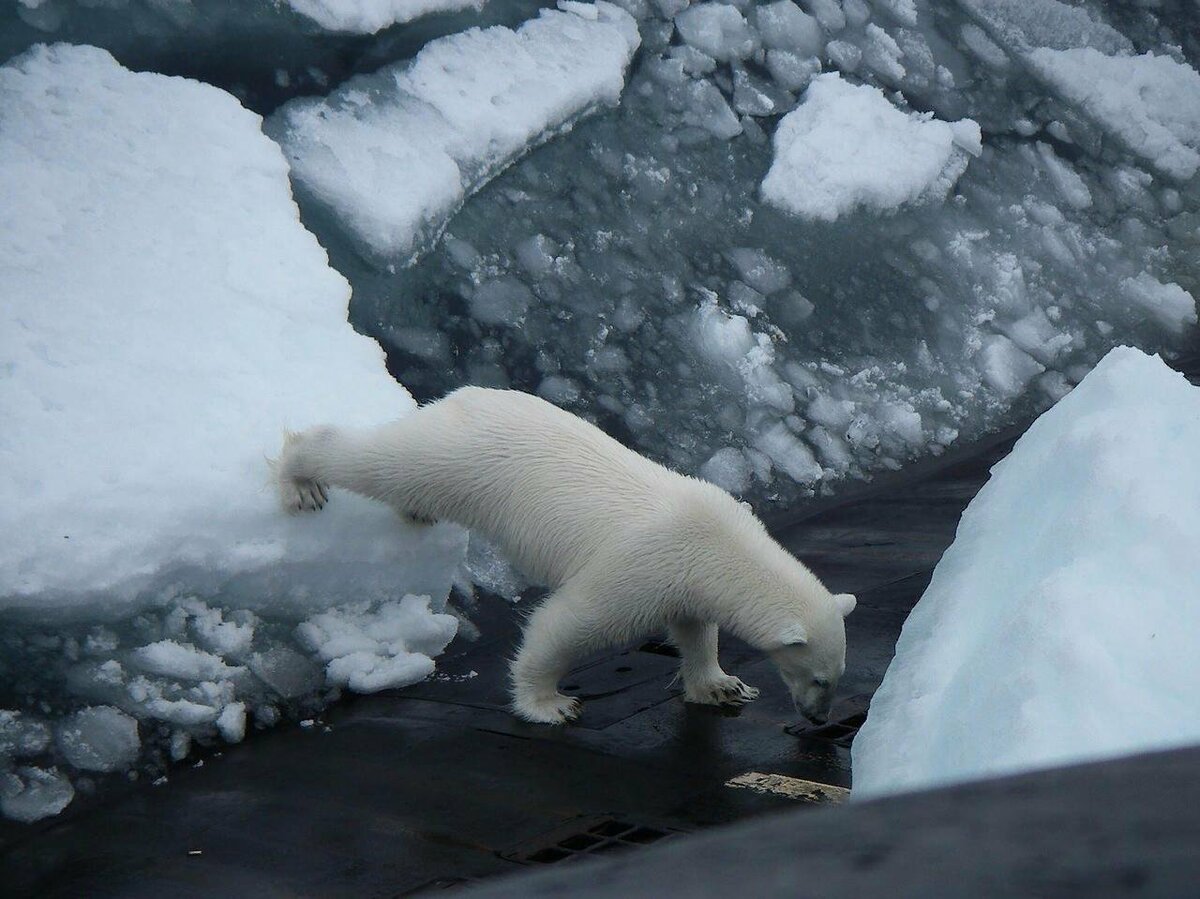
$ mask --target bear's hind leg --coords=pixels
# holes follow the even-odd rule
[[[520,648],[511,666],[512,710],[520,718],[534,723],[563,724],[578,718],[580,710],[579,700],[557,692],[559,681],[569,668],[573,659],[585,652],[593,643],[594,633],[586,626],[569,586],[564,586],[548,597],[530,617],[525,627]]]
[[[681,658],[680,672],[685,688],[685,702],[723,706],[738,706],[757,698],[760,691],[743,683],[739,678],[727,674],[721,669],[718,659],[718,629],[716,624],[690,620],[673,622],[669,627],[671,639],[680,650]]]

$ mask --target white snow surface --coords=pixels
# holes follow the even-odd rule
[[[1108,56],[1092,48],[1052,49],[1039,47],[1025,56],[1032,70],[1068,101],[1093,119],[1098,125],[1161,172],[1178,179],[1190,179],[1200,167],[1200,74],[1188,64],[1150,53],[1137,56]]]
[[[432,13],[451,12],[469,8],[480,9],[487,0],[286,0],[289,6],[327,30],[363,34],[372,34],[394,24],[408,22]]]
[[[1200,742],[1195,700],[1200,683],[1200,464],[1200,391],[1157,358],[1123,346],[1111,351],[1072,392],[1034,423],[965,511],[954,542],[938,565],[929,588],[906,622],[894,658],[853,747],[854,795],[860,798],[1074,762]]]
[[[283,431],[329,420],[366,424],[403,416],[415,406],[407,392],[387,375],[379,347],[346,324],[349,287],[298,219],[283,155],[260,131],[261,120],[223,91],[191,80],[127,71],[102,49],[63,45],[36,47],[0,68],[0,367],[0,607],[74,605],[90,616],[92,603],[116,608],[172,585],[172,590],[236,598],[244,605],[294,604],[304,611],[342,601],[393,597],[408,589],[444,597],[465,544],[460,531],[409,527],[384,507],[342,495],[320,516],[292,519],[280,513],[264,458],[278,449]],[[250,638],[209,628],[214,652]]]
[[[966,169],[969,154],[979,155],[980,127],[969,118],[948,124],[927,114],[907,113],[895,107],[876,86],[850,84],[834,72],[816,76],[805,95],[803,103],[782,119],[774,136],[774,160],[761,186],[764,200],[805,219],[832,221],[859,208],[879,212],[893,211],[904,204],[944,198]]]
[[[413,257],[436,235],[463,200],[529,148],[563,130],[596,107],[619,103],[626,69],[640,41],[634,18],[617,6],[600,0],[594,4],[562,2],[562,10],[544,10],[515,31],[501,26],[470,30],[429,42],[413,60],[349,82],[328,98],[293,100],[272,117],[270,129],[284,147],[295,178],[317,199],[330,208],[369,253],[387,257]]]

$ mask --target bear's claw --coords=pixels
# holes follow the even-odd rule
[[[724,675],[697,685],[688,684],[685,691],[685,701],[695,703],[722,706],[740,706],[759,697],[759,690],[742,682],[739,678],[731,675]]]
[[[581,706],[578,699],[557,693],[546,698],[517,697],[513,704],[513,711],[519,717],[527,722],[559,725],[568,723],[579,717]]]
[[[317,480],[297,480],[281,484],[281,490],[284,507],[289,513],[310,512],[320,511],[328,501],[328,487]]]

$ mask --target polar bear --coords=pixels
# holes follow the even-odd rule
[[[686,701],[733,706],[756,698],[758,691],[722,670],[718,662],[718,628],[724,628],[772,657],[799,710],[812,721],[825,721],[845,661],[844,618],[856,605],[853,595],[832,595],[812,572],[774,541],[748,507],[717,486],[672,471],[630,450],[584,420],[537,397],[517,391],[465,387],[393,423],[361,431],[322,426],[288,436],[275,468],[283,505],[289,512],[316,511],[324,506],[333,485],[388,503],[404,516],[419,522],[452,521],[492,539],[526,575],[553,591],[530,615],[511,669],[512,711],[527,721],[561,725],[579,715],[579,701],[558,692],[558,683],[575,659],[600,648],[667,631],[680,652]]]

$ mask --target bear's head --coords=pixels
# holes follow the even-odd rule
[[[809,603],[803,619],[786,624],[767,652],[779,670],[797,708],[809,721],[818,724],[826,723],[839,680],[845,670],[845,630],[843,620],[856,606],[856,598],[850,594],[830,594],[827,601]]]

